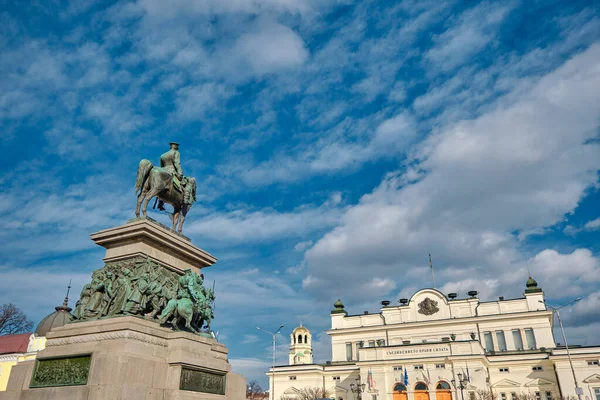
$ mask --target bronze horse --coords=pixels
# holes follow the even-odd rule
[[[159,167],[154,167],[149,160],[144,159],[139,162],[135,188],[139,193],[137,197],[137,204],[135,213],[136,217],[140,218],[140,207],[145,199],[142,209],[143,216],[147,217],[147,207],[150,200],[155,196],[164,202],[172,205],[174,209],[174,213],[170,214],[172,222],[172,231],[175,231],[179,222],[178,232],[181,233],[183,224],[186,216],[194,201],[196,201],[196,182],[194,178],[190,177],[185,178],[187,183],[183,188],[183,192],[176,190],[173,186],[173,179],[171,174]]]

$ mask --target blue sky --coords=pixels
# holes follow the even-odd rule
[[[285,324],[276,359],[286,363],[289,332],[301,322],[313,331],[317,361],[330,358],[326,330],[332,305],[339,296],[350,312],[377,311],[381,300],[408,296],[431,283],[427,255],[432,252],[438,287],[444,292],[479,290],[483,299],[521,296],[529,269],[555,306],[579,296],[583,300],[563,312],[571,342],[594,345],[600,325],[599,195],[600,143],[600,20],[596,1],[476,1],[220,0],[125,1],[79,0],[68,3],[55,1],[4,1],[0,14],[0,147],[3,156],[0,201],[1,225],[0,302],[14,301],[36,322],[62,301],[67,282],[73,278],[72,304],[93,270],[102,266],[103,251],[89,240],[90,233],[123,223],[133,216],[135,171],[141,158],[157,161],[172,140],[180,142],[184,173],[197,177],[199,200],[190,213],[185,230],[195,244],[220,258],[205,274],[208,281],[216,280],[217,306],[214,327],[228,346],[234,369],[267,386],[264,372],[270,363],[270,338],[254,328],[274,329]]]

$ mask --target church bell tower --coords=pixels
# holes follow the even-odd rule
[[[290,336],[291,341],[290,345],[289,360],[289,365],[308,364],[313,364],[312,345],[312,336],[309,330],[301,325],[295,329]]]

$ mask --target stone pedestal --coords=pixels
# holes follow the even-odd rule
[[[105,320],[77,323],[58,328],[49,333],[46,348],[38,354],[37,360],[20,363],[13,368],[6,393],[0,392],[0,399],[21,400],[63,399],[82,400],[143,400],[147,399],[160,400],[198,399],[217,400],[245,400],[245,379],[239,375],[231,373],[231,367],[227,360],[227,348],[215,340],[185,332],[176,332],[166,328],[159,327],[156,323],[135,317],[122,317]],[[89,367],[71,368],[64,366],[75,357],[85,361],[89,356]],[[44,366],[49,361],[55,365]]]
[[[149,257],[155,261],[175,271],[182,272],[189,268],[198,274],[201,268],[208,267],[215,263],[217,259],[207,252],[193,245],[189,239],[173,232],[162,225],[148,218],[149,219],[134,219],[124,225],[95,233],[90,236],[95,243],[106,248],[105,262],[119,261],[138,256]]]
[[[38,354],[35,361],[22,362],[13,367],[6,392],[0,392],[0,400],[106,400],[180,400],[195,399],[218,400],[245,400],[246,381],[242,376],[232,373],[227,357],[228,349],[213,338],[162,327],[154,320],[148,320],[141,316],[123,316],[70,323],[50,331],[47,336],[46,348]],[[91,235],[92,240],[106,248],[105,263],[125,262],[142,257],[154,260],[153,266],[170,270],[170,274],[182,275],[187,268],[197,271],[214,263],[216,258],[191,244],[189,240],[166,229],[157,223],[147,220],[134,220],[122,226],[102,231]]]

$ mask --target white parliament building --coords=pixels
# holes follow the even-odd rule
[[[500,298],[494,301],[480,301],[475,291],[469,292],[467,298],[459,298],[454,292],[446,295],[435,289],[421,289],[409,299],[400,299],[398,306],[384,300],[380,313],[348,314],[340,300],[336,302],[331,313],[331,329],[327,331],[332,343],[332,360],[322,364],[313,363],[311,334],[306,327],[299,326],[292,333],[288,365],[276,366],[267,373],[273,388],[270,400],[296,399],[303,388],[323,388],[331,399],[338,400],[513,400],[525,398],[543,400],[570,398],[585,400],[600,400],[600,346],[569,346],[572,367],[565,346],[557,344],[553,334],[553,311],[545,307],[543,292],[530,276],[523,297],[514,299]]]

